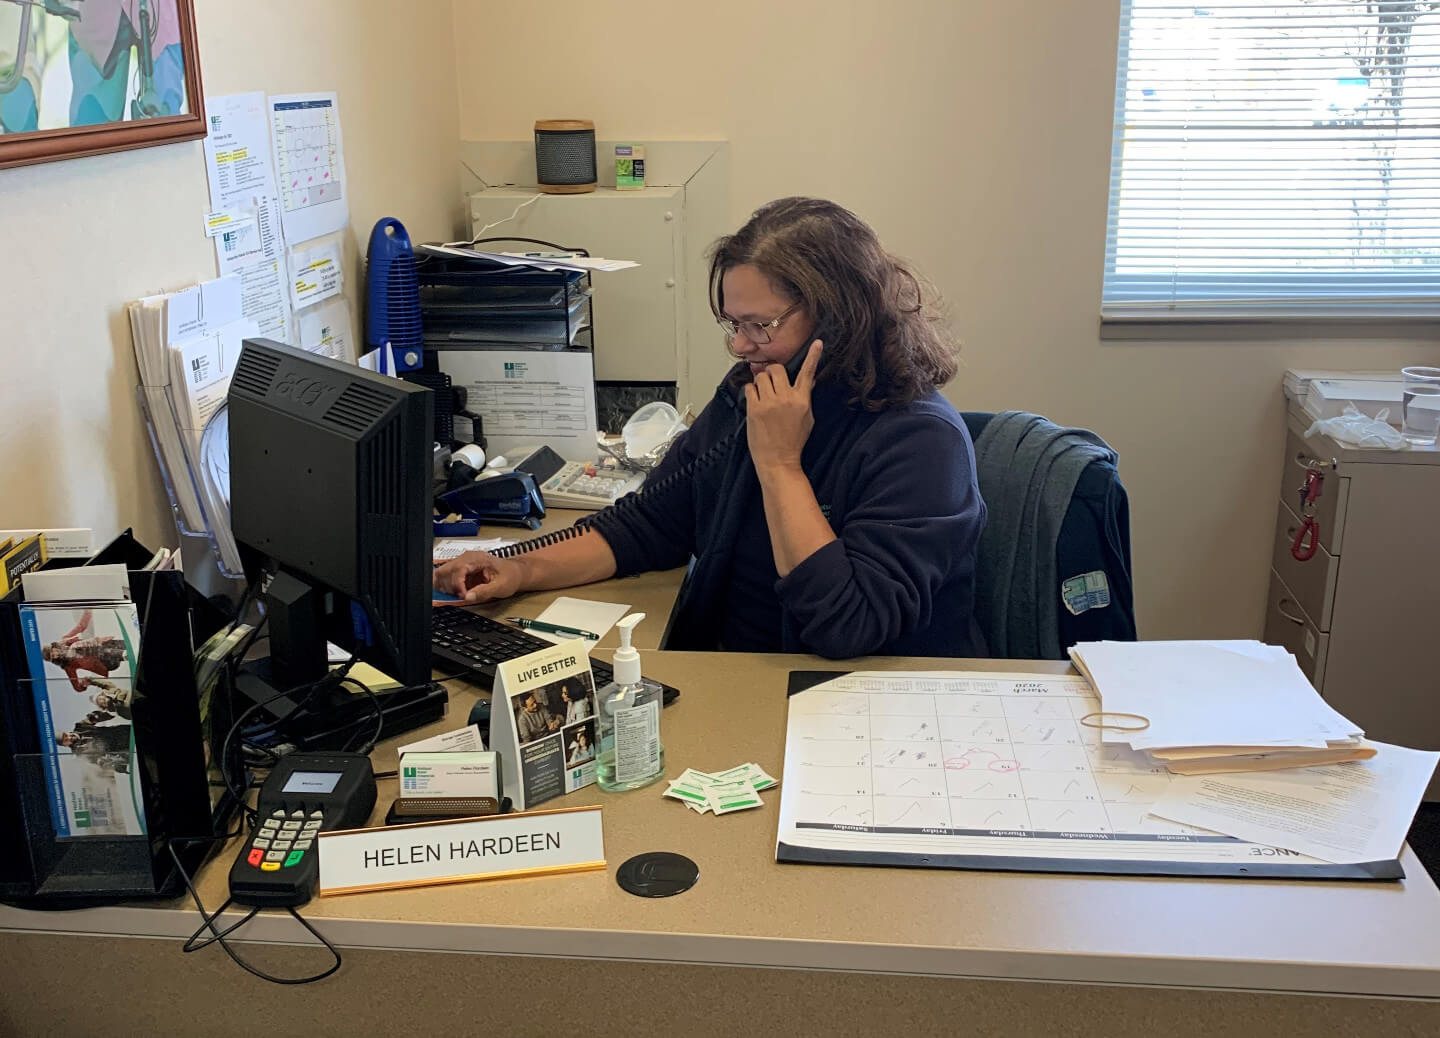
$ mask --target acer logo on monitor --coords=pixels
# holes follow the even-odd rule
[[[312,406],[331,399],[339,393],[338,387],[331,383],[293,370],[288,370],[280,373],[274,388],[275,393],[279,396],[305,406]]]

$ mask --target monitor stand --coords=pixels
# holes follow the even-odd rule
[[[252,717],[273,729],[272,745],[290,744],[301,750],[353,749],[368,742],[375,730],[375,704],[367,695],[352,686],[327,687],[317,691],[292,694],[287,691],[318,682],[329,670],[321,592],[282,570],[274,575],[264,595],[269,635],[269,655],[247,661],[238,668],[235,685],[237,695],[232,717],[260,703]],[[449,697],[442,685],[429,681],[420,685],[376,691],[382,717],[379,739],[392,737],[441,719]]]

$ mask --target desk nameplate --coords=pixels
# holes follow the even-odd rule
[[[369,829],[322,832],[319,841],[319,889],[323,896],[492,879],[603,869],[606,865],[600,807],[579,807],[457,820],[440,820]]]

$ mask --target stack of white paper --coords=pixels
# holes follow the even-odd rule
[[[579,271],[616,271],[640,266],[637,261],[605,259],[601,257],[554,253],[500,253],[479,251],[467,246],[456,246],[428,243],[416,245],[416,251],[422,254],[467,259],[485,259],[504,266],[527,267],[550,271],[560,270]]]
[[[208,530],[227,572],[238,573],[242,566],[229,524],[228,428],[211,428],[224,414],[223,406],[244,339],[265,334],[261,321],[244,315],[242,276],[235,273],[176,292],[143,298],[128,305],[134,349],[146,408],[162,463],[186,529],[198,533]],[[349,316],[341,300],[338,305],[311,308],[318,323],[313,341],[301,341],[307,351],[343,360],[349,360]],[[208,429],[213,446],[207,455],[204,449]]]
[[[127,306],[143,398],[162,462],[185,527],[196,532],[206,529],[206,516],[191,461],[198,456],[200,429],[224,396],[229,370],[221,341],[238,343],[243,334],[253,334],[254,323],[241,324],[240,279],[232,276],[196,285],[177,293],[148,296]]]
[[[1356,370],[1310,369],[1298,368],[1286,370],[1283,380],[1283,388],[1286,396],[1290,399],[1303,404],[1311,384],[1318,380],[1350,380],[1402,382],[1400,371],[1394,369],[1374,370]]]
[[[1101,742],[1145,753],[1172,771],[1183,774],[1282,768],[1368,758],[1375,753],[1364,744],[1361,729],[1322,700],[1287,650],[1252,641],[1121,642],[1079,643],[1071,649],[1071,657],[1090,682],[1101,702],[1101,715],[1087,722],[1102,729]]]
[[[147,297],[130,304],[128,310],[146,410],[162,463],[186,529],[195,532],[209,531],[226,570],[237,573],[242,565],[229,528],[228,509],[221,490],[207,475],[201,446],[207,425],[223,407],[243,340],[260,334],[256,320],[241,317],[240,277],[227,276],[174,293]]]
[[[1310,382],[1303,401],[1304,411],[1318,420],[1344,415],[1346,404],[1352,404],[1363,414],[1379,419],[1384,411],[1386,420],[1393,424],[1400,423],[1403,385],[1398,380],[1321,379]]]

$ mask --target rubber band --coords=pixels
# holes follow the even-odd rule
[[[1077,722],[1084,727],[1124,732],[1136,732],[1146,730],[1150,725],[1150,720],[1142,715],[1123,712],[1112,712],[1098,711],[1082,716]],[[1091,723],[1090,718],[1105,718],[1103,717],[1126,718],[1141,722],[1137,725],[1132,726],[1101,723]]]

